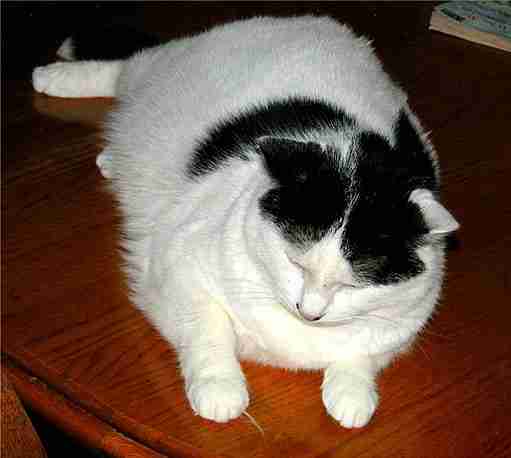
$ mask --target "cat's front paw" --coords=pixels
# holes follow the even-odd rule
[[[231,378],[208,377],[206,378],[199,378],[191,382],[187,389],[187,396],[193,410],[201,417],[218,422],[226,422],[239,416],[247,407],[249,403],[249,397],[246,385],[243,379]]]
[[[326,374],[322,389],[322,396],[327,412],[343,426],[347,428],[356,428],[365,426],[371,418],[378,404],[378,395],[375,389],[374,384],[359,376],[346,371],[335,371],[334,373]]]

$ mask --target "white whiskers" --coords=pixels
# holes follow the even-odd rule
[[[263,429],[251,415],[245,410],[243,413],[256,428],[261,434],[264,438],[265,434],[265,433]]]

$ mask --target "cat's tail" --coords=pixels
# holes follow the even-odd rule
[[[66,61],[35,68],[32,75],[33,88],[37,91],[51,96],[75,98],[82,97],[113,97],[117,95],[118,82],[125,60],[138,51],[161,44],[158,39],[142,33],[123,28],[119,29],[108,28],[85,34],[77,34],[67,38],[58,49],[57,55]]]

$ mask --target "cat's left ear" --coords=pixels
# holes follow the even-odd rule
[[[445,236],[457,230],[460,226],[456,219],[453,216],[445,207],[436,200],[431,191],[424,189],[415,189],[410,195],[410,201],[414,202],[420,209],[427,225],[429,229],[428,235],[435,236]]]

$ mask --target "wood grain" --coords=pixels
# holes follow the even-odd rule
[[[77,406],[71,401],[34,377],[27,377],[27,372],[23,371],[8,359],[4,358],[2,362],[3,372],[8,374],[23,399],[35,409],[40,410],[50,421],[73,437],[81,441],[90,449],[103,452],[113,457],[124,457],[159,458],[164,456],[128,438],[115,430],[109,425]],[[33,451],[29,449],[17,456],[25,458]],[[8,458],[12,456],[7,454]]]
[[[380,379],[381,404],[371,424],[362,430],[342,430],[325,412],[321,402],[319,373],[298,373],[243,363],[252,396],[248,411],[264,431],[264,435],[244,416],[227,424],[214,424],[192,414],[185,399],[174,352],[128,301],[117,252],[119,216],[94,164],[102,145],[100,123],[114,102],[105,99],[79,100],[53,99],[32,93],[29,81],[12,70],[2,80],[2,348],[5,365],[15,371],[27,403],[56,422],[60,406],[42,391],[34,399],[31,376],[47,385],[49,392],[69,401],[76,410],[92,416],[98,423],[155,452],[169,456],[282,457],[505,457],[511,455],[511,352],[510,321],[511,201],[508,194],[511,171],[509,124],[511,117],[511,60],[508,54],[426,30],[431,4],[395,3],[354,5],[350,3],[163,4],[139,6],[132,22],[167,37],[194,32],[216,23],[253,14],[328,13],[352,24],[357,31],[371,37],[387,68],[410,93],[410,101],[431,133],[443,164],[444,200],[463,225],[450,257],[446,287],[438,312],[412,352],[388,369]],[[96,433],[93,427],[77,426],[76,434],[85,441]],[[72,427],[63,420],[60,427]]]
[[[1,456],[8,458],[46,458],[47,455],[37,434],[30,420],[5,372],[2,372],[1,379]]]

